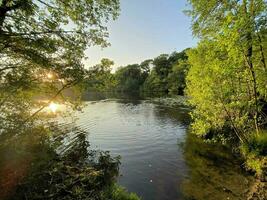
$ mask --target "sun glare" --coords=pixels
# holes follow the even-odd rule
[[[57,111],[58,107],[58,105],[52,102],[49,104],[49,109],[54,113]]]
[[[48,73],[47,76],[47,78],[52,79],[53,77],[52,73]]]

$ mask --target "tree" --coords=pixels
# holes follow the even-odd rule
[[[164,93],[168,93],[167,80],[168,82],[167,77],[171,69],[171,67],[170,63],[168,59],[169,55],[167,54],[161,54],[161,55],[153,59],[152,64],[153,67],[149,76],[146,81],[144,85],[144,89],[146,92],[153,93],[157,92]]]
[[[166,78],[171,69],[170,63],[168,59],[168,54],[161,54],[161,55],[155,58],[154,57],[153,63],[155,72],[157,73],[161,80],[165,81],[164,79]]]
[[[144,82],[146,77],[145,74],[147,74],[147,71],[143,71],[143,69],[137,64],[133,64],[131,65],[127,65],[126,67],[122,67],[117,70],[115,74],[115,75],[117,82],[117,90],[119,91],[134,92],[138,92],[140,88]]]
[[[142,75],[142,79],[145,80],[146,80],[147,76],[148,77],[151,70],[151,66],[153,61],[152,59],[148,59],[146,60],[142,62],[141,62],[140,66]]]
[[[155,93],[155,92],[159,93],[163,93],[165,92],[165,88],[162,87],[162,83],[160,79],[160,77],[159,77],[154,69],[152,69],[152,70],[144,83],[144,84],[143,88],[145,92],[151,93]]]
[[[85,48],[90,45],[99,45],[103,47],[108,45],[106,39],[108,35],[107,29],[102,23],[118,17],[119,5],[118,0],[96,1],[98,0],[69,0],[65,1],[53,0],[46,1],[38,0],[2,0],[0,4],[0,93],[0,132],[7,128],[15,129],[36,117],[38,112],[32,115],[32,107],[44,107],[52,101],[60,98],[66,100],[62,94],[63,90],[77,84],[86,78],[86,74],[82,62]],[[41,98],[50,99],[45,104],[41,104],[35,98]]]
[[[169,74],[168,79],[168,88],[169,92],[173,94],[184,95],[184,90],[186,86],[185,80],[189,66],[187,61],[182,60],[172,66],[172,73]]]
[[[89,69],[87,73],[88,75],[88,77],[85,82],[85,86],[87,90],[89,89],[93,89],[101,91],[104,91],[114,89],[116,82],[114,75],[114,74],[111,73],[114,62],[106,58],[101,59],[101,63],[96,65]]]
[[[152,63],[153,68],[152,69],[148,77],[145,82],[144,87],[144,91],[152,93],[156,93],[166,94],[170,93],[183,95],[185,86],[185,79],[187,68],[188,68],[187,61],[188,58],[185,52],[189,49],[186,49],[180,52],[174,52],[169,55],[167,54],[163,54],[155,58],[154,59]]]
[[[173,52],[169,57],[169,62],[171,63],[172,67],[171,73],[169,73],[168,78],[168,91],[173,94],[184,95],[184,90],[186,85],[185,82],[185,78],[187,74],[187,72],[189,68],[188,59],[188,55],[187,57],[186,52],[190,49],[186,49],[181,52]]]
[[[233,129],[236,136],[242,143],[248,139],[247,133],[254,130],[259,134],[260,125],[264,122],[262,108],[267,100],[267,91],[266,87],[267,83],[266,58],[266,38],[264,34],[266,31],[266,13],[267,9],[266,2],[262,0],[224,1],[212,1],[200,0],[202,1],[189,0],[193,8],[188,13],[192,16],[193,28],[193,33],[201,39],[197,48],[189,52],[189,62],[192,66],[189,71],[187,79],[187,94],[191,97],[190,102],[195,108],[193,114],[195,121],[193,125],[194,131],[200,134],[205,134],[212,130],[219,130],[225,127],[229,127]]]
[[[129,195],[122,189],[114,185],[118,172],[119,160],[110,156],[108,152],[99,152],[88,149],[89,145],[84,130],[76,130],[72,125],[70,130],[66,130],[70,127],[58,127],[56,123],[46,122],[47,116],[39,112],[53,101],[61,101],[75,103],[63,90],[71,88],[88,80],[88,71],[84,69],[82,62],[84,58],[84,50],[91,45],[99,45],[103,47],[108,45],[107,39],[108,33],[104,23],[118,16],[119,6],[119,0],[0,0],[0,6],[0,149],[1,158],[0,172],[4,175],[0,177],[1,199],[88,199],[113,199],[123,197],[127,199],[139,199],[135,194]],[[105,71],[113,63],[104,59],[101,64],[100,69]],[[70,142],[66,142],[66,132],[71,133],[73,137]],[[10,152],[10,159],[5,153]],[[8,170],[4,167],[8,165]]]

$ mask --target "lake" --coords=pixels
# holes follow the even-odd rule
[[[128,99],[113,99],[115,100],[88,101],[83,111],[76,114],[76,120],[75,125],[87,132],[86,139],[90,142],[91,148],[109,151],[113,156],[121,155],[120,175],[118,179],[119,184],[125,187],[128,191],[137,193],[144,200],[184,200],[188,199],[205,200],[243,199],[253,181],[253,178],[240,169],[241,161],[234,156],[229,149],[218,144],[207,144],[189,133],[189,128],[190,120],[189,113],[190,109],[183,106],[175,107],[168,107],[163,105],[155,104],[148,100]]]

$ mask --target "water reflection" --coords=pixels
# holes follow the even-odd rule
[[[89,157],[89,144],[85,138],[85,132],[77,129],[73,134],[73,138],[71,143],[65,144],[63,139],[66,132],[69,132],[66,126],[64,131],[54,124],[51,130],[40,126],[35,126],[27,128],[19,135],[15,138],[0,142],[0,199],[34,199],[38,197],[45,196],[44,190],[47,190],[46,194],[53,191],[48,191],[49,188],[56,187],[56,181],[62,184],[64,183],[57,179],[52,180],[53,168],[57,169],[55,166],[62,163],[62,161],[76,162],[82,162]],[[59,155],[56,149],[60,147],[65,150],[60,153]],[[54,132],[53,137],[49,138],[49,133]]]
[[[77,124],[90,132],[88,138],[94,147],[109,151],[114,155],[119,155],[122,157],[121,162],[119,183],[126,187],[130,192],[135,192],[145,200],[170,200],[177,199],[181,200],[194,199],[198,200],[225,199],[242,199],[249,186],[250,177],[246,176],[239,168],[239,163],[226,148],[216,145],[205,144],[198,140],[191,137],[187,136],[187,129],[190,122],[190,118],[188,112],[188,108],[184,107],[172,108],[154,104],[143,100],[136,100],[124,99],[122,100],[112,100],[95,102],[94,104],[88,104],[83,113],[79,114]],[[184,143],[182,147],[177,144]]]
[[[53,143],[43,148],[38,147],[38,140],[28,135],[9,148],[1,149],[0,172],[2,183],[7,183],[11,176],[15,174],[20,175],[12,179],[15,183],[20,181],[21,176],[27,174],[32,162],[41,164],[33,172],[39,174],[37,180],[44,184],[42,187],[36,180],[36,190],[42,193],[43,186],[48,187],[50,179],[46,172],[40,175],[41,169],[51,169],[51,156],[55,156],[52,160],[64,159],[64,165],[72,163],[79,168],[85,163],[95,163],[97,152],[91,149],[98,149],[111,152],[113,156],[121,155],[120,177],[118,181],[130,191],[135,192],[145,200],[186,200],[243,199],[253,179],[239,169],[240,161],[234,157],[228,149],[222,146],[207,144],[187,133],[190,118],[186,107],[172,108],[154,104],[146,101],[137,99],[131,100],[126,98],[119,100],[107,100],[88,102],[82,113],[78,112],[74,119],[61,119],[59,124],[55,124],[52,130],[54,134]],[[5,171],[7,161],[11,163],[15,173],[10,174]],[[40,137],[40,131],[36,130],[36,137]],[[20,154],[14,153],[14,149],[19,150]],[[59,159],[58,154],[64,156]],[[16,184],[11,187],[17,188]],[[28,153],[29,148],[31,153]]]
[[[241,200],[246,199],[246,195],[253,179],[252,177],[245,174],[240,168],[241,162],[238,158],[233,155],[228,148],[223,146],[219,144],[207,144],[198,138],[188,133],[185,142],[183,146],[184,154],[184,158],[189,169],[188,176],[183,182],[181,187],[185,198],[190,200],[192,199],[201,200],[228,199]]]
[[[64,114],[67,110],[71,110],[72,109],[70,104],[66,103],[58,102],[51,102],[48,100],[39,100],[37,104],[39,105],[37,106],[33,106],[31,112],[33,113],[37,112],[43,115],[52,115],[53,117],[58,116]]]
[[[112,157],[106,152],[92,150],[87,139],[88,133],[72,125],[65,125],[63,130],[56,124],[51,124],[47,129],[32,127],[26,130],[25,134],[20,135],[10,143],[0,143],[0,199],[6,200],[49,199],[100,199],[104,193],[110,195],[106,190],[118,175],[118,167],[119,163],[117,158]],[[47,135],[53,131],[52,138]]]
[[[183,177],[186,173],[186,168],[182,153],[178,148],[177,144],[177,140],[183,140],[187,124],[179,119],[188,119],[186,112],[182,108],[180,113],[178,108],[172,111],[168,108],[164,111],[165,107],[157,105],[144,101],[136,100],[132,101],[128,100],[116,100],[114,101],[102,101],[91,104],[84,108],[84,112],[79,114],[77,124],[90,132],[88,138],[92,146],[104,150],[108,150],[114,155],[121,155],[121,161],[119,183],[126,187],[130,192],[135,192],[145,200],[168,199],[174,199],[182,196],[181,192],[177,186],[182,181]]]
[[[174,107],[170,107],[158,106],[157,110],[156,108],[155,111],[155,116],[159,119],[157,120],[162,121],[167,120],[166,124],[167,123],[181,124],[182,127],[187,128],[191,121],[189,113],[190,109],[186,107],[181,107],[183,106],[172,108]]]

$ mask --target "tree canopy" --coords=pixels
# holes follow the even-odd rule
[[[185,83],[185,78],[187,74],[189,67],[188,61],[188,57],[186,53],[189,49],[186,49],[180,52],[174,52],[170,54],[162,54],[153,59],[148,59],[143,61],[139,64],[130,64],[126,66],[118,67],[114,74],[110,67],[115,64],[110,60],[106,59],[101,60],[101,63],[89,68],[88,73],[89,78],[85,85],[87,86],[87,90],[105,91],[128,92],[140,92],[148,94],[154,96],[170,94],[179,95],[184,95]]]
[[[88,70],[84,69],[83,60],[85,58],[84,51],[88,46],[97,45],[104,47],[110,44],[107,42],[108,32],[106,26],[106,22],[117,17],[119,12],[119,0],[113,0],[0,0],[0,7],[0,150],[0,175],[1,199],[123,199],[139,199],[135,194],[129,194],[122,188],[116,185],[115,181],[118,174],[119,159],[111,157],[108,152],[97,152],[90,149],[83,130],[78,130],[76,135],[73,126],[71,132],[74,137],[70,143],[66,144],[65,138],[68,127],[61,129],[57,124],[47,120],[48,116],[40,112],[53,101],[62,101],[62,103],[71,103],[75,106],[76,101],[63,91],[79,84],[79,88],[90,79]],[[96,66],[97,72],[107,70],[112,63],[108,60],[104,59],[101,66]]]
[[[88,76],[86,80],[84,83],[86,90],[92,90],[103,91],[110,90],[114,88],[116,83],[115,79],[114,74],[111,73],[114,62],[106,58],[103,58],[100,63],[88,69],[87,74]]]
[[[166,54],[163,54],[153,59],[152,64],[152,69],[150,74],[146,80],[143,87],[144,91],[152,93],[156,93],[169,94],[167,93],[182,95],[184,94],[185,83],[185,79],[189,65],[188,66],[186,51],[189,49],[186,49],[180,52],[174,52],[170,55]]]
[[[30,119],[32,115],[31,111],[33,107],[41,107],[40,102],[35,100],[42,98],[53,100],[63,98],[62,91],[65,89],[75,85],[85,79],[87,74],[84,69],[83,63],[84,55],[84,50],[91,45],[99,45],[103,47],[108,45],[107,39],[108,33],[104,23],[111,19],[116,19],[119,11],[119,0],[107,0],[103,1],[93,0],[50,0],[46,1],[38,0],[2,0],[0,4],[0,112],[1,110],[0,130],[23,124]],[[68,100],[64,97],[64,101]]]
[[[122,67],[117,70],[115,74],[115,75],[117,82],[117,90],[122,91],[134,91],[132,92],[138,91],[144,82],[148,74],[147,71],[143,71],[143,70],[140,65],[136,64],[131,64],[133,65],[127,65],[126,67]]]
[[[194,120],[193,129],[197,134],[204,135],[214,130],[222,130],[229,127],[235,131],[232,137],[236,137],[242,142],[248,140],[249,133],[255,131],[259,134],[260,130],[266,122],[266,113],[263,112],[267,101],[267,80],[266,57],[267,40],[266,36],[267,18],[267,8],[266,1],[262,0],[223,1],[189,0],[193,8],[188,12],[192,17],[192,23],[194,34],[201,39],[197,47],[189,52],[189,62],[191,66],[187,79],[187,93],[190,97],[190,104],[196,108],[192,113]]]

